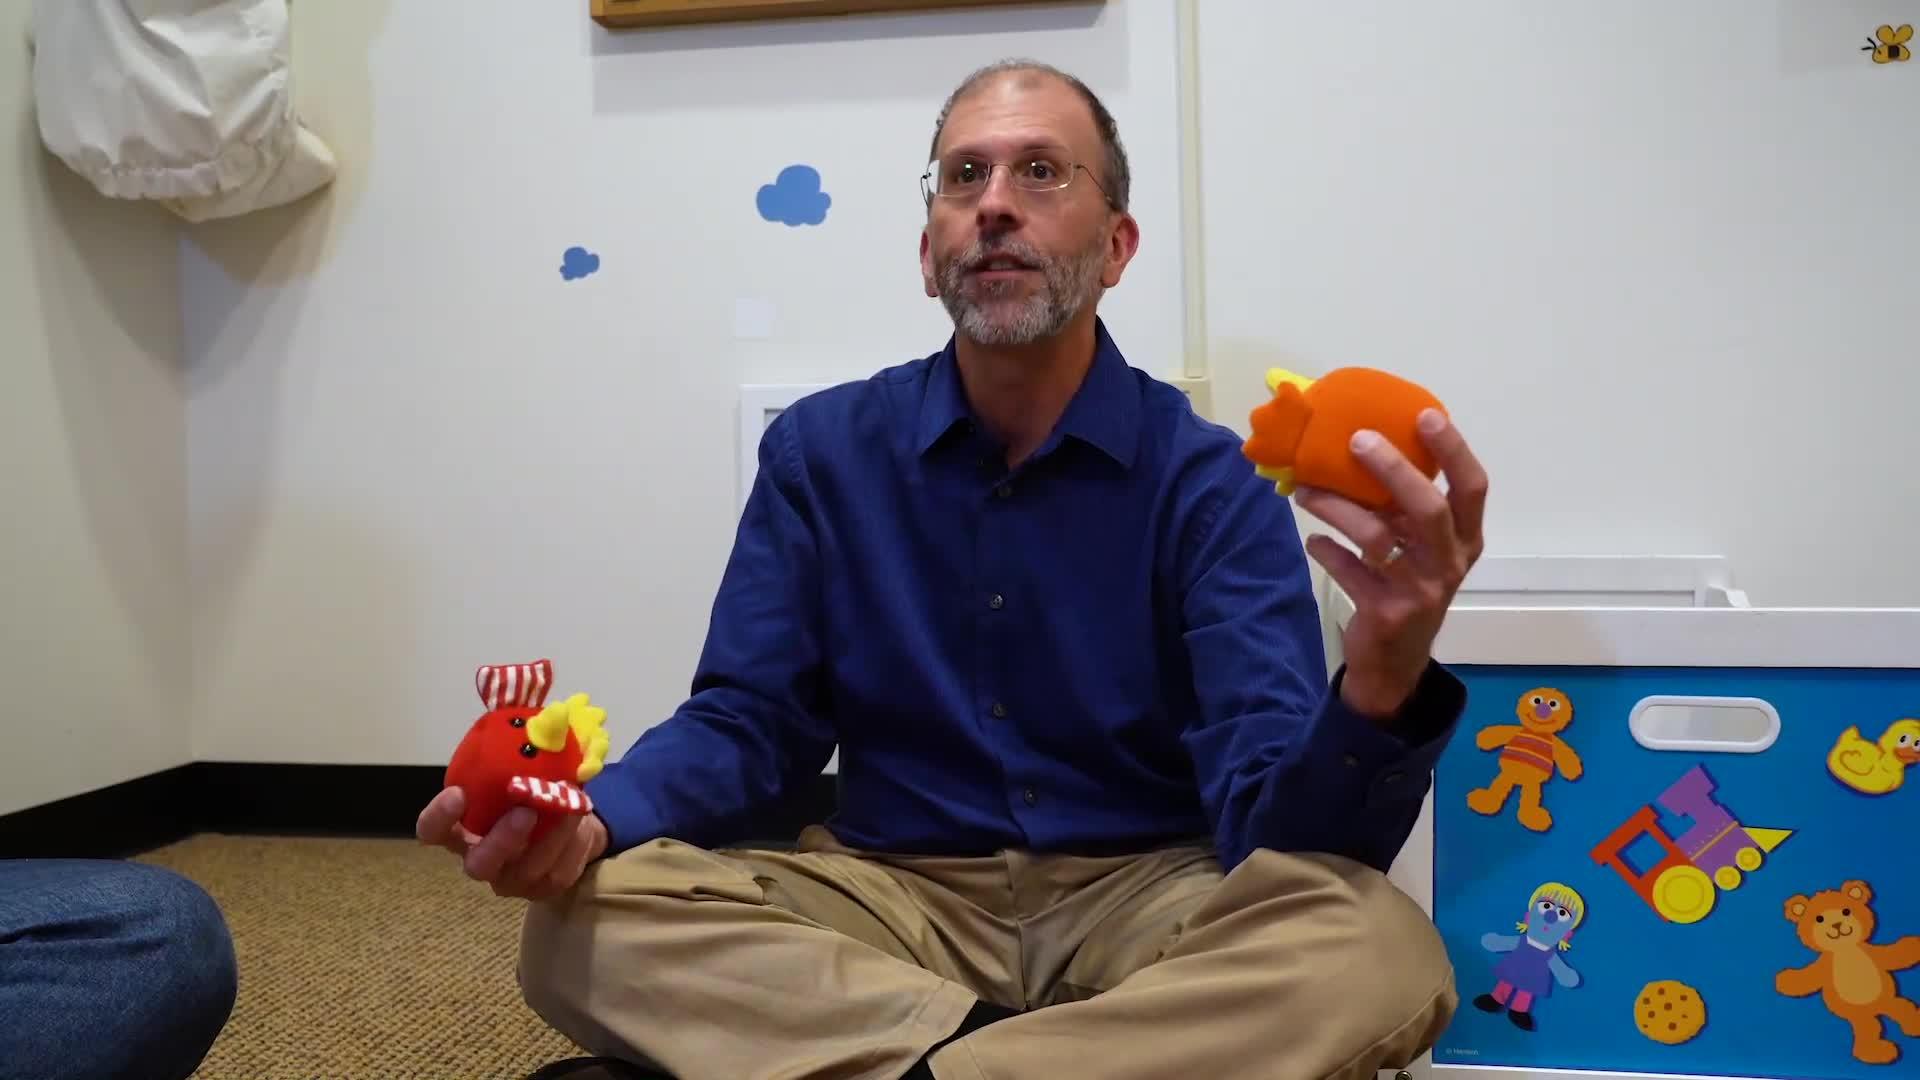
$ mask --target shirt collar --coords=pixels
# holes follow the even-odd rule
[[[1122,466],[1131,466],[1139,442],[1140,388],[1123,356],[1102,320],[1096,318],[1096,339],[1094,360],[1055,428],[1058,436],[1076,438],[1102,451]],[[950,339],[946,347],[933,357],[917,430],[916,452],[924,454],[956,426],[973,418],[957,369],[955,340]]]

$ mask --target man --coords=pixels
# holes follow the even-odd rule
[[[541,1016],[597,1054],[657,1064],[683,1080],[760,1078],[1361,1077],[1415,1058],[1447,1024],[1457,1001],[1445,952],[1425,914],[1384,877],[1420,808],[1428,774],[1464,705],[1464,688],[1428,655],[1452,595],[1479,552],[1485,476],[1457,432],[1438,423],[1426,435],[1448,473],[1447,494],[1376,439],[1354,447],[1399,500],[1385,517],[1321,491],[1296,500],[1355,542],[1299,541],[1288,506],[1242,457],[1237,435],[1195,417],[1183,394],[1130,368],[1094,311],[1138,247],[1126,159],[1110,115],[1084,85],[1043,65],[1010,62],[974,74],[950,98],[935,131],[920,255],[925,289],[952,313],[956,334],[940,353],[804,399],[771,423],[689,700],[588,786],[598,812],[528,848],[525,820],[506,820],[484,839],[457,828],[460,794],[447,791],[422,813],[421,839],[451,847],[500,894],[532,897],[520,960],[524,994]],[[839,813],[789,851],[711,851],[743,813],[819,773],[837,744],[841,752]],[[1327,679],[1306,550],[1356,598],[1341,671]]]

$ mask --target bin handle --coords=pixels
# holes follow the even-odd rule
[[[1639,700],[1630,712],[1629,729],[1637,743],[1651,750],[1696,752],[1759,753],[1774,745],[1780,730],[1779,712],[1766,700],[1753,697],[1678,695],[1649,695]]]

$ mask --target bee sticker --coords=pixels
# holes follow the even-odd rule
[[[1898,28],[1883,24],[1860,50],[1871,52],[1873,63],[1880,64],[1909,61],[1914,53],[1907,43],[1913,38],[1914,28],[1910,25],[1902,25]]]

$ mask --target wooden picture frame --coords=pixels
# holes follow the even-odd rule
[[[592,20],[609,29],[634,29],[710,23],[821,16],[836,16],[870,13],[924,11],[947,8],[1005,6],[1017,4],[1058,3],[1101,3],[1105,0],[591,0]]]

